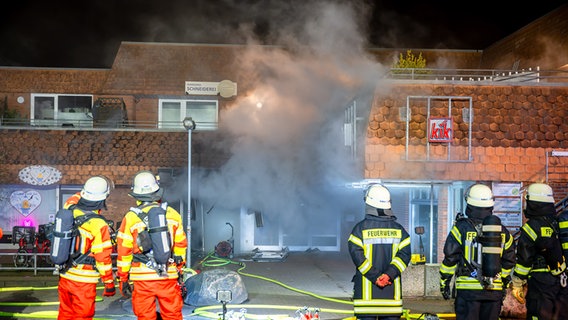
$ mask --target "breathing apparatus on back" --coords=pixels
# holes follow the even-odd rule
[[[157,179],[150,171],[140,171],[134,178],[131,195],[137,200],[138,207],[133,207],[129,209],[138,215],[138,216],[146,226],[145,230],[139,232],[137,239],[137,244],[142,254],[135,255],[135,259],[143,263],[148,267],[154,270],[161,276],[167,276],[167,265],[172,258],[172,242],[166,219],[167,203],[155,204],[156,201],[160,201],[163,194],[163,190],[159,186]]]
[[[501,235],[502,227],[500,218],[492,214],[494,203],[493,195],[491,190],[488,186],[480,184],[475,184],[467,190],[465,196],[467,205],[466,210],[467,220],[475,228],[477,235],[469,242],[471,247],[469,251],[470,255],[464,259],[472,277],[477,278],[486,289],[490,289],[494,287],[494,280],[500,278],[501,266],[502,239]]]
[[[547,232],[540,232],[540,236],[535,240],[535,247],[539,255],[543,257],[550,272],[554,275],[562,275],[566,269],[566,265],[561,242],[559,238],[560,233],[558,223],[555,217],[556,213],[555,205],[552,188],[548,185],[543,183],[533,183],[527,188],[525,197],[526,207],[524,212],[528,219],[532,219],[541,220],[544,225],[540,228],[550,230]]]

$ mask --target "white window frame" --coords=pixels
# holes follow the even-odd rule
[[[93,95],[85,94],[51,94],[37,93],[35,94],[31,94],[30,118],[32,125],[61,126],[69,125],[75,127],[93,127],[92,109],[93,103]],[[69,97],[67,96],[80,97],[89,97],[91,101],[90,104],[89,112],[61,112],[59,109],[59,97]],[[36,98],[53,98],[53,115],[50,119],[40,118],[35,119],[36,107]]]
[[[159,105],[158,126],[159,128],[176,129],[184,129],[182,122],[186,117],[191,117],[195,122],[196,124],[195,131],[207,131],[216,130],[218,127],[219,105],[218,101],[213,99],[209,100],[205,99],[201,100],[187,99],[159,99]],[[178,104],[179,119],[171,120],[165,120],[168,118],[165,114],[168,110],[163,106],[166,104]],[[209,105],[213,108],[202,109],[198,108],[193,109],[188,105],[195,104],[197,106]]]

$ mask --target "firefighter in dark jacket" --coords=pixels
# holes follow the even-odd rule
[[[566,269],[560,276],[560,290],[556,300],[557,304],[556,315],[556,319],[560,319],[562,314],[565,318],[568,313],[568,277]],[[566,207],[558,216],[557,218],[559,226],[559,236],[564,258],[565,262],[568,258],[568,210]]]
[[[488,186],[481,184],[475,184],[466,190],[465,199],[467,204],[465,213],[465,217],[457,219],[447,237],[444,247],[444,258],[440,267],[440,288],[442,295],[447,301],[451,296],[451,279],[455,276],[456,297],[454,302],[456,319],[498,319],[500,314],[507,283],[509,282],[511,271],[515,264],[515,247],[513,239],[506,227],[501,225],[500,219],[492,214],[494,203],[492,191]]]
[[[366,209],[365,218],[354,226],[348,241],[348,246],[351,257],[356,268],[356,272],[353,278],[354,286],[354,313],[357,319],[400,319],[403,311],[401,275],[408,265],[411,256],[410,237],[402,225],[396,222],[396,217],[392,215],[391,208],[390,194],[387,188],[378,184],[373,184],[367,189],[365,197]]]
[[[566,318],[566,314],[559,318],[553,317],[556,311],[557,299],[561,286],[561,278],[565,273],[566,266],[559,238],[559,231],[552,188],[548,185],[543,183],[533,183],[526,189],[524,214],[527,221],[523,224],[517,245],[516,262],[512,280],[513,285],[512,294],[520,303],[526,303],[527,319],[557,319]],[[526,298],[522,287],[528,283]]]

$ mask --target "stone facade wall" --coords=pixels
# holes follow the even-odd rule
[[[568,88],[539,86],[429,85],[399,85],[388,94],[380,94],[375,97],[369,118],[365,154],[365,177],[374,179],[455,180],[522,182],[550,181],[555,188],[557,201],[568,195],[566,165],[561,158],[549,159],[551,150],[568,151],[568,125],[564,120],[568,112]],[[419,103],[410,107],[412,112],[409,124],[409,143],[406,142],[406,121],[400,118],[400,107],[406,107],[407,96],[450,96],[471,97],[473,112],[471,140],[468,135],[469,125],[462,119],[461,111],[451,115],[457,124],[454,129],[457,134],[449,144],[433,144],[427,150],[427,109]],[[450,151],[459,161],[444,161]],[[424,161],[427,151],[435,161]],[[466,156],[471,151],[471,160]],[[455,109],[461,108],[456,104]]]

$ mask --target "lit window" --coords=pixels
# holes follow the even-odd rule
[[[213,130],[217,129],[218,123],[218,102],[215,100],[173,100],[161,99],[159,102],[159,128],[175,128],[184,129],[182,122],[184,118],[191,117],[196,124],[196,130]]]
[[[69,95],[47,94],[31,94],[31,121],[34,125],[57,126],[82,127],[93,127],[92,110],[92,103],[93,99],[92,95]]]

